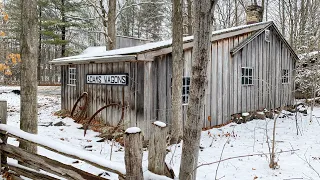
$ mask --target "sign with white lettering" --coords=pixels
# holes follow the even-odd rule
[[[110,85],[118,85],[127,86],[128,84],[128,74],[116,74],[104,75],[100,75],[88,74],[86,78],[86,83],[89,84],[93,84]]]

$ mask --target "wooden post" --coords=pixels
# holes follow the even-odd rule
[[[6,124],[7,122],[7,101],[3,100],[0,100],[0,124]],[[0,150],[0,172],[2,169],[2,164],[7,164],[7,157],[3,154],[2,154]],[[7,142],[7,136],[3,134],[0,133],[0,138],[2,142],[1,144],[6,144]]]
[[[151,133],[152,131],[151,137],[149,143],[148,165],[148,170],[156,174],[161,175],[165,175],[165,171],[166,167],[165,163],[166,149],[166,145],[167,131],[167,127],[165,123],[158,121],[157,121],[153,123]]]
[[[128,128],[125,132],[125,137],[124,141],[125,147],[125,156],[126,176],[126,180],[142,180],[143,178],[142,163],[142,153],[143,155],[142,146],[142,140],[141,129],[137,127],[130,127],[132,128]]]

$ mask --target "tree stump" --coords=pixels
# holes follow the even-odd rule
[[[153,132],[150,139],[149,144],[148,165],[148,170],[156,174],[161,175],[165,175],[165,171],[166,167],[165,163],[166,149],[166,141],[167,133],[168,133],[166,124],[162,122],[158,121],[157,121],[153,123],[151,131]]]
[[[142,140],[141,129],[137,127],[130,127],[132,128],[128,128],[125,132],[124,138],[125,150],[125,156],[126,176],[126,180],[142,180],[143,178],[142,163],[142,157],[143,153],[142,148]]]

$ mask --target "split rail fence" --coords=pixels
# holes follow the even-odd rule
[[[7,121],[7,101],[0,101],[0,158],[0,169],[4,172],[10,171],[11,179],[18,179],[22,176],[32,179],[40,179],[55,180],[59,179],[78,180],[97,180],[108,179],[108,177],[104,178],[87,172],[70,165],[65,164],[56,160],[49,158],[39,154],[30,153],[25,150],[7,143],[8,136],[9,137],[15,138],[20,141],[24,141],[35,144],[38,146],[50,151],[67,157],[85,162],[97,168],[113,173],[117,174],[119,179],[133,180],[150,179],[145,177],[142,167],[142,139],[141,130],[133,133],[125,133],[124,137],[125,143],[125,165],[120,163],[109,161],[94,155],[89,152],[68,146],[59,142],[55,142],[47,138],[25,132],[17,128],[6,125]],[[165,137],[167,136],[167,126],[159,126],[154,123],[153,129],[154,133],[150,141],[149,152],[149,157],[148,175],[152,179],[158,179],[160,174],[163,180],[167,175],[169,180],[174,177],[173,171],[169,169],[165,163],[166,147]],[[7,162],[7,158],[11,158],[18,161],[19,164]]]

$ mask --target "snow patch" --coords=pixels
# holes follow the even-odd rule
[[[156,121],[152,124],[156,124],[155,125],[163,128],[167,126],[166,123],[160,121]]]
[[[146,171],[143,173],[144,177],[145,180],[172,180],[171,178],[164,176],[160,176],[162,175],[155,174],[147,170],[148,171]]]
[[[264,112],[257,112],[257,114],[262,115],[264,115]]]
[[[128,128],[125,132],[125,133],[130,134],[140,133],[141,131],[141,129],[137,127],[132,127]]]

